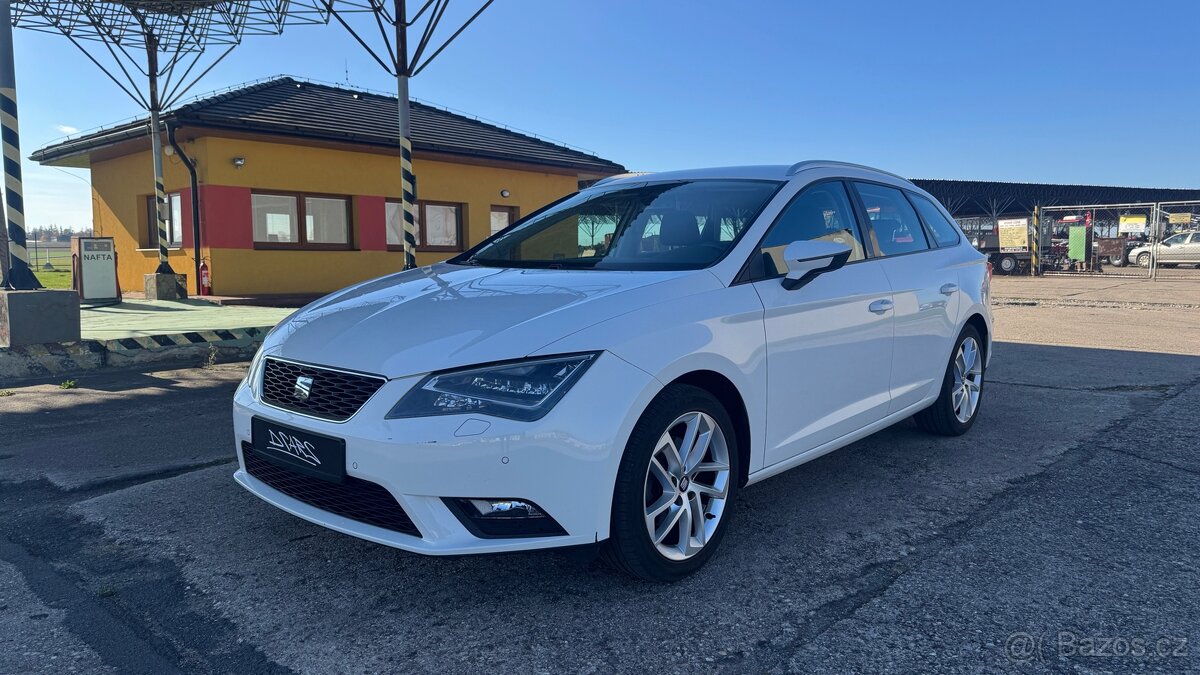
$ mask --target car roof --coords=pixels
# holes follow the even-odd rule
[[[863,165],[830,160],[808,160],[789,165],[756,165],[701,168],[661,172],[644,172],[623,174],[602,179],[590,187],[632,184],[650,181],[692,180],[701,179],[749,179],[787,181],[796,177],[804,171],[815,169],[843,169],[851,171],[853,176],[862,176],[866,174],[875,174],[893,180],[899,180],[915,188],[907,179],[892,173]]]

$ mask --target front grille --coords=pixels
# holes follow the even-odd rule
[[[335,422],[345,421],[355,414],[385,382],[385,378],[333,370],[269,358],[265,360],[263,376],[262,397],[264,402],[279,408]],[[297,396],[297,380],[301,377],[312,378],[312,385],[307,400]]]
[[[409,535],[421,536],[419,530],[387,489],[375,483],[347,475],[340,484],[306,476],[268,461],[256,453],[250,443],[242,442],[242,449],[247,472],[269,486],[293,498],[319,509],[361,522]]]

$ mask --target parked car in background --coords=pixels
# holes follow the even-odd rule
[[[297,312],[268,335],[233,400],[238,482],[258,497],[290,513],[344,533],[418,553],[449,556],[596,544],[614,565],[640,578],[671,582],[693,572],[711,558],[730,524],[737,491],[910,417],[934,435],[963,435],[977,419],[991,346],[990,268],[936,200],[901,177],[857,165],[817,161],[793,165],[696,170],[608,179],[545,208],[446,263],[376,279],[333,294]]]
[[[1178,232],[1170,236],[1158,243],[1157,247],[1153,244],[1145,244],[1131,250],[1128,255],[1129,261],[1142,267],[1149,267],[1157,248],[1158,266],[1171,267],[1181,264],[1193,264],[1200,265],[1200,231]]]

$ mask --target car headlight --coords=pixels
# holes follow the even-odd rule
[[[599,353],[587,353],[529,359],[513,362],[434,373],[426,377],[403,396],[387,415],[388,419],[455,414],[477,413],[524,421],[534,421],[546,415],[583,374]]]
[[[261,375],[264,358],[264,348],[260,345],[252,359],[246,374],[244,382],[248,387],[256,400],[260,397],[260,391],[262,379]]]

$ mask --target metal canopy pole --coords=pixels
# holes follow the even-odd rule
[[[154,34],[147,28],[145,34],[147,58],[147,68],[149,87],[149,105],[151,146],[154,175],[156,213],[158,238],[159,264],[155,273],[171,275],[175,274],[168,260],[167,203],[164,184],[162,157],[162,147],[159,118],[161,106],[158,88],[158,41]]]
[[[0,284],[0,288],[12,290],[31,290],[43,287],[31,270],[29,264],[23,208],[23,194],[18,125],[18,112],[16,100],[15,61],[12,33],[11,0],[0,0],[0,128],[3,148],[4,200],[6,212],[8,251],[0,254],[8,258],[10,263]]]
[[[416,268],[415,183],[412,164],[411,131],[409,97],[410,62],[408,57],[406,0],[394,0],[396,39],[396,63],[398,110],[399,138],[401,158],[401,201],[403,226],[404,270]]]
[[[487,0],[444,42],[429,56],[422,58],[449,4],[449,0],[425,0],[410,21],[406,12],[406,0],[391,0],[391,13],[387,12],[388,0],[369,0],[365,3],[348,0],[320,0],[321,5],[330,17],[338,21],[374,60],[397,79],[398,120],[401,161],[401,196],[404,260],[404,270],[416,268],[416,208],[415,179],[412,164],[412,154],[409,89],[409,80],[417,75],[489,7],[494,0]],[[370,42],[357,32],[343,14],[371,13],[382,37],[384,51],[373,47]],[[410,58],[407,35],[408,27],[417,23],[428,12],[424,28]],[[389,33],[385,28],[385,24],[391,24],[395,31]]]

